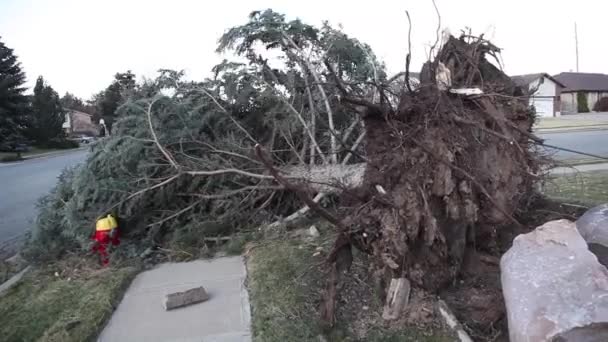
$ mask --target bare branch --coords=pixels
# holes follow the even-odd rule
[[[167,217],[157,222],[148,225],[147,227],[151,227],[159,225],[161,225],[165,222],[179,216],[188,211],[192,209],[198,204],[203,201],[203,199],[199,199],[201,200],[196,201],[190,205]]]
[[[303,76],[306,88],[309,104],[311,117],[310,124],[310,129],[313,136],[316,134],[316,108],[313,99],[311,90],[308,81],[307,75]],[[313,165],[315,161],[315,150],[313,145],[311,143],[310,150],[310,165]]]
[[[432,58],[433,54],[433,50],[436,48],[439,43],[440,39],[441,21],[441,16],[435,0],[432,0],[432,3],[436,12],[438,19],[438,23],[436,33],[436,40],[435,42],[431,47],[429,51],[429,59]]]
[[[206,90],[202,88],[198,88],[198,90],[208,96],[222,111],[226,113],[231,121],[255,144],[259,144],[258,143],[250,134],[227,110],[219,103],[215,97]]]
[[[309,127],[306,123],[300,112],[297,111],[290,102],[286,100],[281,94],[276,94],[281,100],[296,116],[300,122],[305,128],[312,143],[319,154],[324,163],[327,163],[327,160],[325,156],[319,146]],[[274,73],[266,65],[265,68],[273,78],[276,83],[278,79]],[[265,80],[262,77],[261,81],[265,83],[273,92],[277,92],[275,88]]]
[[[330,137],[330,146],[331,150],[330,153],[331,161],[335,164],[337,164],[336,144],[335,131],[333,119],[333,112],[330,105],[329,100],[322,85],[319,84],[321,81],[319,76],[309,59],[304,59],[308,69],[317,84],[317,87],[326,107],[328,122],[329,129],[332,134]],[[282,34],[285,39],[302,55],[302,51],[298,45],[282,30]]]
[[[179,167],[177,163],[174,159],[172,155],[161,145],[159,141],[152,123],[151,111],[153,104],[161,97],[155,97],[149,104],[147,110],[145,110],[150,131],[152,135],[154,142],[170,164],[177,170],[179,170]]]
[[[410,83],[410,73],[411,51],[411,33],[412,25],[410,16],[408,11],[406,9],[406,14],[408,21],[408,52],[406,56],[405,77],[405,82],[404,84],[407,88],[410,93],[412,93],[412,89]]]
[[[179,178],[180,174],[175,174],[177,175],[172,176],[161,182],[154,185],[140,190],[130,195],[126,198],[106,209],[100,214],[102,215],[106,213],[107,213],[120,205],[133,198],[149,191],[159,188],[172,182],[178,178]]]
[[[187,171],[182,173],[194,176],[212,176],[224,174],[238,174],[254,178],[263,179],[273,179],[273,177],[269,175],[258,174],[238,169],[232,168],[226,168],[228,169],[223,169],[204,171]]]

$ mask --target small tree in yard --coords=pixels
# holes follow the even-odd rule
[[[589,111],[588,100],[585,92],[578,92],[577,95],[577,109],[579,113],[588,113],[590,110]]]
[[[28,134],[30,138],[40,145],[47,146],[53,141],[59,141],[64,140],[65,135],[62,126],[65,120],[65,112],[61,105],[59,96],[50,85],[46,84],[41,75],[37,80],[31,102],[31,122]]]
[[[13,50],[9,48],[0,40],[0,145],[11,144],[21,142],[23,138],[23,132],[27,124],[27,118],[28,112],[27,108],[28,100],[24,93],[25,89],[24,85],[26,78],[16,57],[13,53]]]

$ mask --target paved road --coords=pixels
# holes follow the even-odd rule
[[[8,245],[14,248],[13,242],[17,242],[32,225],[36,215],[36,209],[35,204],[40,197],[48,193],[55,184],[60,173],[67,166],[76,165],[84,160],[87,152],[85,149],[60,155],[33,159],[18,163],[0,164],[0,254],[7,249]]]
[[[545,140],[545,143],[570,149],[608,157],[608,130],[597,130],[595,131],[563,132],[555,133],[541,133],[537,135]],[[556,152],[555,158],[560,159],[588,158],[586,156],[564,151],[560,151],[552,149],[547,149],[551,153]]]

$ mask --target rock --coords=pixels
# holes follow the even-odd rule
[[[555,339],[561,341],[597,341],[589,338],[608,333],[608,288],[608,271],[588,249],[585,241],[579,233],[575,224],[567,220],[558,220],[546,223],[530,233],[520,235],[514,239],[513,245],[502,258],[500,263],[502,288],[507,311],[510,338],[510,342],[549,341]]]
[[[387,294],[386,300],[382,316],[386,320],[394,320],[399,318],[402,311],[405,306],[407,306],[409,299],[411,287],[409,280],[406,278],[392,278]]]
[[[608,266],[608,204],[602,204],[604,205],[597,206],[589,210],[575,222],[579,232],[583,238],[588,244],[590,251],[595,254],[602,265]]]
[[[316,226],[312,225],[309,229],[308,231],[308,235],[314,238],[316,238],[320,236],[320,234]]]
[[[209,296],[203,286],[202,286],[182,292],[178,292],[169,294],[165,296],[164,306],[167,311],[173,309],[198,303],[208,300]]]

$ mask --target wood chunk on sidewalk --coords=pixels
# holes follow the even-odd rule
[[[186,291],[173,293],[165,295],[164,306],[165,310],[169,311],[178,308],[190,305],[200,303],[209,299],[209,296],[203,286],[198,287],[190,289]]]

